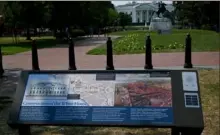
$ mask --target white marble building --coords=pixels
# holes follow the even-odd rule
[[[154,15],[155,11],[158,11],[158,4],[154,3],[133,3],[135,2],[123,5],[120,5],[115,7],[117,11],[117,12],[121,12],[126,13],[131,15],[132,19],[132,23],[149,23],[152,16]],[[174,6],[173,8],[172,4],[167,4],[166,7],[167,10],[171,12],[174,10]]]

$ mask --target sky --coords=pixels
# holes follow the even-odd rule
[[[111,1],[115,6],[127,4],[129,2],[133,2],[131,1]],[[150,3],[152,1],[137,1],[135,2],[142,3]],[[173,2],[171,1],[162,1],[167,4],[171,4]]]

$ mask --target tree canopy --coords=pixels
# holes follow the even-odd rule
[[[5,26],[12,28],[24,28],[27,32],[27,39],[30,39],[30,29],[43,28],[49,28],[55,32],[58,31],[64,31],[68,27],[83,29],[90,27],[103,28],[109,26],[119,25],[123,27],[131,23],[131,16],[127,14],[123,13],[119,13],[114,9],[114,5],[109,1],[59,1],[0,1],[0,12],[4,17],[5,22]],[[219,1],[183,1],[172,2],[175,8],[175,11],[171,13],[167,11],[164,12],[164,16],[170,18],[174,23],[174,15],[175,17],[175,21],[178,20],[181,25],[189,25],[198,28],[208,27],[209,28],[215,26],[219,29]]]
[[[197,28],[206,27],[211,27],[215,26],[219,28],[219,18],[220,2],[218,1],[174,1],[173,4],[175,8],[175,12],[176,18],[181,24],[182,25],[189,25],[193,26]]]
[[[117,13],[114,8],[114,5],[109,1],[65,1],[61,2],[51,1],[7,1],[5,2],[0,2],[0,10],[5,18],[5,24],[9,27],[14,27],[12,28],[21,27],[27,29],[27,39],[30,39],[30,28],[39,28],[43,27],[50,28],[56,31],[57,30],[63,31],[67,27],[73,27],[80,28],[92,26],[101,28],[109,25],[113,25],[113,23],[117,18]]]

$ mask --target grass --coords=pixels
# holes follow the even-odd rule
[[[15,41],[12,37],[1,37],[0,40],[0,46],[2,47],[2,51],[3,55],[10,55],[14,54],[31,50],[31,40],[24,40],[27,38],[23,37],[19,37],[17,41],[17,45]],[[46,36],[42,37],[33,37],[31,38],[36,40],[36,45],[37,43],[38,48],[44,48],[54,46],[56,45],[56,41],[54,37],[50,36]]]
[[[219,48],[220,40],[220,34],[212,31],[202,30],[176,30],[174,29],[171,34],[158,35],[156,32],[151,32],[150,34],[152,42],[152,51],[155,52],[177,52],[184,51],[185,40],[187,32],[188,34],[189,32],[192,38],[192,51],[196,52],[201,51],[219,51],[220,47]],[[109,35],[114,35],[123,36],[120,38],[116,39],[113,43],[113,53],[116,54],[132,54],[145,53],[145,45],[146,35],[149,33],[146,31],[140,30],[137,30],[133,31],[125,31],[112,33]],[[87,54],[94,55],[101,55],[106,54],[106,45],[102,45],[87,52]]]
[[[205,128],[203,132],[203,135],[217,135],[219,132],[219,96],[220,92],[219,75],[219,70],[200,70],[199,72],[200,84],[200,89],[202,102],[205,125]],[[117,127],[119,128],[101,127],[72,127],[74,126],[66,127],[61,127],[57,126],[57,127],[50,126],[40,127],[35,126],[32,128],[33,134],[34,135],[72,135],[74,132],[74,135],[104,135],[102,134],[109,135],[166,135],[170,134],[170,130],[168,129],[155,129],[155,130],[147,128],[123,128]]]
[[[203,112],[205,124],[205,128],[204,133],[206,135],[215,135],[219,134],[219,121],[220,123],[219,119],[220,115],[219,114],[220,109],[219,106],[220,105],[219,102],[220,89],[219,70],[215,70],[207,71],[209,70],[205,70],[200,72],[199,71],[200,77],[200,81],[201,97],[203,108]]]

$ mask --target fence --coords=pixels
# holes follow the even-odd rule
[[[152,60],[152,47],[151,49],[152,44],[151,39],[149,34],[146,39],[145,48],[146,48],[145,53],[145,64],[144,69],[153,69]],[[193,68],[193,66],[191,60],[191,52],[192,54],[191,47],[191,39],[190,34],[187,34],[185,41],[185,59],[184,68]],[[113,57],[112,45],[112,41],[110,37],[108,37],[106,45],[107,45],[107,57],[106,70],[114,70]],[[73,41],[70,37],[69,42],[69,70],[77,70],[75,62],[74,41],[73,43]],[[32,69],[35,70],[40,70],[39,66],[37,49],[37,45],[35,40],[33,40],[32,43]],[[2,77],[4,72],[2,59],[2,55],[1,46],[0,47],[0,76]]]

